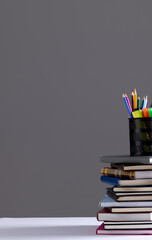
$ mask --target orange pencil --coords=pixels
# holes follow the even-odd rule
[[[148,110],[148,108],[144,108],[143,107],[142,112],[143,117],[149,117]]]
[[[137,107],[137,94],[136,89],[134,89],[133,102],[133,108],[136,109]]]

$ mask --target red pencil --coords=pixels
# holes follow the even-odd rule
[[[133,104],[133,100],[134,94],[132,91],[131,98],[131,107],[133,111],[134,109]]]

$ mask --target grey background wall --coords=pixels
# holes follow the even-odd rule
[[[125,91],[129,94],[136,86],[138,93],[142,96],[148,94],[150,103],[152,99],[152,14],[152,1],[131,1],[63,0],[48,1],[44,0],[0,0],[0,7],[0,152],[0,216],[95,216],[98,202],[105,192],[105,185],[100,183],[100,170],[102,166],[99,160],[99,156],[104,154],[124,154],[129,153],[128,123],[127,114],[120,95]]]

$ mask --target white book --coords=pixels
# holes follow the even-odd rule
[[[97,213],[97,217],[98,221],[151,221],[152,219],[152,214],[151,212],[147,213],[111,213],[108,208],[103,208],[102,210]],[[151,226],[152,228],[152,225]]]
[[[146,221],[142,222],[104,222],[104,229],[110,229],[108,230],[113,229],[152,229],[152,222]]]

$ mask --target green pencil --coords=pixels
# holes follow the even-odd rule
[[[141,102],[141,108],[140,106],[141,110],[143,108],[144,98],[143,98]]]
[[[140,97],[138,97],[137,102],[137,109],[140,109]]]

